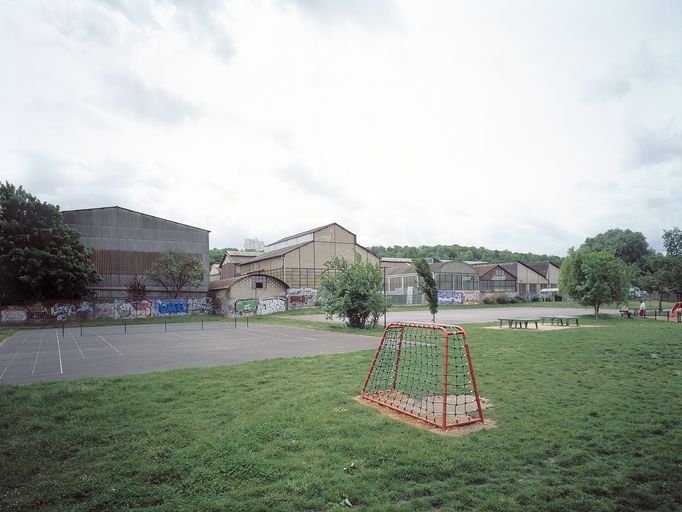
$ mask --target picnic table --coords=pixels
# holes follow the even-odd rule
[[[517,328],[528,328],[528,323],[534,323],[537,330],[538,328],[538,322],[542,319],[540,318],[513,317],[515,318],[498,318],[500,325],[501,329],[503,322],[507,322],[510,329]]]
[[[579,317],[575,316],[568,316],[560,315],[558,316],[546,316],[542,317],[542,324],[544,325],[546,319],[550,320],[551,326],[555,325],[555,320],[557,326],[569,326],[572,320],[578,328],[579,326]]]

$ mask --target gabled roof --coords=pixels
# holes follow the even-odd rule
[[[208,232],[210,233],[210,230],[205,229],[178,222],[163,218],[141,212],[122,207],[116,206],[109,206],[111,207],[88,208],[83,209],[67,210],[62,210],[62,213],[73,212],[79,212],[99,210],[116,209],[134,213],[176,224],[187,227]]]
[[[475,265],[474,268],[478,273],[481,277],[488,273],[496,267],[501,269],[508,274],[509,274],[516,279],[516,274],[510,271],[502,265],[511,265],[508,263],[506,264],[483,264]]]
[[[539,274],[548,279],[549,269],[549,265],[552,265],[558,269],[561,268],[557,266],[557,265],[550,261],[541,261],[537,262],[525,262],[524,264],[529,267],[535,271]]]
[[[220,280],[216,280],[209,283],[209,290],[227,289],[231,288],[234,284],[243,279],[250,278],[256,276],[264,276],[268,278],[280,282],[286,289],[290,286],[280,279],[266,274],[258,273],[254,273]]]
[[[267,252],[265,252],[254,258],[247,261],[243,264],[249,264],[269,259],[276,257],[280,257],[292,251],[309,244],[314,242],[310,241],[301,243]]]
[[[268,246],[273,245],[313,233],[331,226],[335,225],[341,228],[355,236],[356,235],[337,223],[335,222],[315,228],[293,235],[286,237],[271,243],[267,244]]]

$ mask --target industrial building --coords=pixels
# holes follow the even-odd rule
[[[241,261],[235,265],[234,271],[236,276],[258,273],[272,276],[284,281],[291,289],[317,289],[320,285],[320,277],[325,268],[325,263],[337,256],[353,262],[355,252],[359,254],[364,262],[379,264],[379,258],[357,243],[356,235],[336,223],[332,223],[287,237],[265,246],[265,252],[257,256]],[[225,265],[228,260],[224,259]]]
[[[134,276],[144,276],[156,258],[166,251],[175,251],[197,256],[203,261],[205,272],[204,281],[201,286],[189,288],[183,296],[187,298],[207,297],[209,281],[209,230],[203,229],[145,214],[117,206],[109,207],[62,211],[65,223],[80,233],[80,242],[93,249],[92,260],[102,277],[101,281],[92,288],[96,298],[117,299],[126,298],[126,287]],[[146,282],[148,298],[168,297],[164,289],[150,282]]]
[[[529,262],[514,261],[490,264],[476,264],[472,266],[479,272],[480,289],[482,294],[517,294],[523,297],[538,297],[541,289],[556,288],[560,271],[559,267],[549,261],[539,262]]]

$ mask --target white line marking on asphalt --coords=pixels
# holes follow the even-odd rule
[[[83,359],[85,359],[85,357],[74,335],[72,333],[70,334],[74,341]]]
[[[26,335],[17,349],[14,354],[12,358],[7,366],[0,376],[0,379],[2,379],[7,370],[11,365],[16,357],[18,353],[28,337],[30,330]]]
[[[125,357],[122,353],[107,341],[104,337],[97,333],[98,332],[93,331],[95,334],[97,336],[103,341],[111,348],[119,354],[120,356]]]
[[[39,349],[35,359],[31,375],[33,376],[35,373],[36,368],[42,345],[43,337],[44,339],[44,331],[41,331],[41,336],[39,345]]]
[[[57,341],[59,358],[60,372],[60,374],[63,374],[63,369],[60,344],[59,338],[59,334],[57,329],[55,329],[55,332]]]

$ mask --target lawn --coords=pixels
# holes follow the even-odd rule
[[[677,510],[681,507],[682,326],[673,323],[608,319],[561,331],[514,331],[469,327],[471,348],[480,394],[495,404],[486,414],[498,427],[461,437],[441,436],[396,421],[355,402],[372,357],[372,352],[259,362],[233,366],[22,386],[0,386],[0,510],[290,510],[347,510],[344,500],[357,510],[633,510]],[[343,471],[354,463],[354,471]]]

